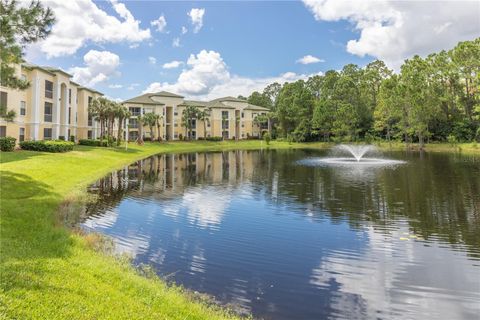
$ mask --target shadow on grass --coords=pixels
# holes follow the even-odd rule
[[[55,213],[62,196],[51,191],[51,187],[41,182],[34,180],[29,176],[8,171],[0,171],[0,206],[1,210],[0,257],[1,274],[3,290],[23,288],[37,288],[41,285],[41,281],[33,281],[32,278],[41,279],[43,274],[48,271],[48,259],[64,257],[68,255],[73,242],[66,229],[55,226]]]
[[[25,160],[34,157],[43,155],[46,153],[40,152],[30,151],[20,150],[16,150],[12,152],[0,152],[0,164],[17,161]]]

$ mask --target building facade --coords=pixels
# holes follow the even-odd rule
[[[76,140],[96,136],[98,132],[96,123],[88,117],[88,103],[93,99],[103,95],[98,91],[81,86],[71,80],[71,75],[59,69],[48,67],[43,67],[30,64],[17,65],[16,72],[18,77],[29,81],[30,85],[26,90],[18,90],[0,86],[0,105],[6,106],[8,110],[14,110],[16,114],[15,119],[9,123],[0,117],[0,137],[9,136],[16,138],[18,143],[24,140],[43,140],[60,139],[69,140],[71,136]]]
[[[0,137],[10,136],[17,139],[17,143],[26,140],[65,140],[94,139],[100,137],[100,125],[88,114],[88,106],[93,99],[104,95],[100,92],[80,85],[71,80],[71,75],[59,69],[25,63],[16,67],[16,72],[18,77],[29,81],[30,85],[25,91],[0,86],[0,105],[15,111],[16,115],[12,122],[0,117]],[[161,115],[160,127],[155,126],[152,131],[146,124],[143,129],[144,138],[168,140],[182,140],[191,135],[190,139],[217,137],[224,139],[245,139],[259,137],[268,129],[266,124],[255,121],[256,116],[268,114],[268,109],[250,104],[244,100],[231,97],[226,97],[208,101],[185,100],[183,96],[163,91],[155,93],[147,93],[125,101],[121,103],[128,108],[132,115],[128,121],[128,141],[134,141],[139,137],[138,117],[150,113]],[[188,131],[182,119],[184,110],[192,105],[208,115],[205,120],[192,120],[192,129]]]
[[[256,122],[255,118],[260,115],[266,115],[270,109],[250,104],[244,100],[231,97],[226,97],[208,101],[200,101],[186,100],[179,95],[163,91],[156,93],[149,93],[124,101],[123,105],[129,108],[132,116],[129,120],[129,140],[135,140],[138,136],[138,126],[137,117],[151,112],[162,116],[160,130],[154,127],[151,133],[149,126],[145,126],[143,131],[146,138],[158,139],[159,133],[162,140],[181,140],[191,134],[191,139],[214,137],[221,137],[225,139],[245,139],[259,137],[268,129],[265,123],[261,124]],[[208,117],[204,120],[193,120],[192,129],[188,131],[182,119],[183,111],[189,106],[197,107],[201,111],[207,111]]]

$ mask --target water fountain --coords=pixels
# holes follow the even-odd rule
[[[382,166],[396,165],[405,163],[404,161],[384,158],[380,157],[367,157],[367,155],[372,154],[378,155],[380,152],[374,145],[352,145],[342,144],[332,148],[331,153],[332,157],[312,158],[304,159],[299,161],[299,164],[314,166],[319,166],[319,165],[359,167]]]

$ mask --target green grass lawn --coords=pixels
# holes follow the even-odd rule
[[[263,141],[245,141],[241,142],[207,142],[147,143],[143,146],[130,144],[128,150],[124,148],[104,148],[76,146],[74,151],[61,154],[56,154],[22,151],[0,154],[0,201],[1,208],[0,231],[0,272],[1,280],[0,303],[0,316],[9,319],[213,319],[236,318],[232,314],[206,303],[201,303],[180,289],[167,285],[159,279],[148,279],[137,274],[128,262],[91,249],[86,237],[72,231],[62,225],[59,218],[59,208],[71,208],[73,203],[83,195],[86,186],[114,169],[159,152],[177,152],[210,150],[255,149],[267,146]],[[300,147],[306,145],[271,142],[270,148],[283,148]],[[320,147],[309,143],[308,147]]]
[[[143,146],[130,144],[128,150],[124,148],[104,148],[76,146],[74,151],[62,154],[53,154],[23,151],[0,154],[0,285],[0,315],[7,319],[215,319],[236,318],[230,312],[200,301],[178,287],[168,286],[159,278],[140,276],[126,260],[93,250],[88,237],[64,227],[60,219],[62,210],[71,210],[84,195],[86,186],[111,171],[139,159],[161,152],[211,151],[235,149],[255,149],[268,147],[263,141],[251,141],[235,142],[201,142],[147,143]],[[289,144],[285,142],[271,142],[269,148],[319,148],[327,146],[321,143],[305,144]],[[455,149],[444,147],[426,147],[441,151]],[[462,150],[480,151],[472,145],[468,148],[464,146]]]

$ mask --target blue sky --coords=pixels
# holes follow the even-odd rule
[[[363,66],[376,58],[384,59],[393,69],[397,68],[403,59],[415,53],[423,54],[452,47],[457,41],[475,38],[480,32],[478,2],[466,2],[466,8],[458,10],[458,3],[445,2],[445,8],[432,14],[431,1],[401,5],[387,1],[365,2],[361,5],[354,1],[324,1],[242,2],[173,2],[151,1],[101,1],[79,0],[66,4],[59,0],[52,0],[44,3],[52,8],[59,18],[49,39],[28,49],[27,59],[34,63],[57,66],[74,74],[74,80],[95,88],[116,99],[126,99],[146,91],[171,90],[192,98],[213,98],[228,94],[248,94],[254,90],[260,90],[271,81],[292,81],[332,69],[340,69],[344,64],[353,63]],[[311,63],[299,63],[300,58],[312,55]],[[163,64],[176,61],[177,68],[165,68]],[[151,24],[160,17],[165,23]],[[192,9],[197,10],[197,18],[192,18]],[[179,40],[179,46],[172,45],[175,39]],[[462,26],[470,20],[470,26]]]

